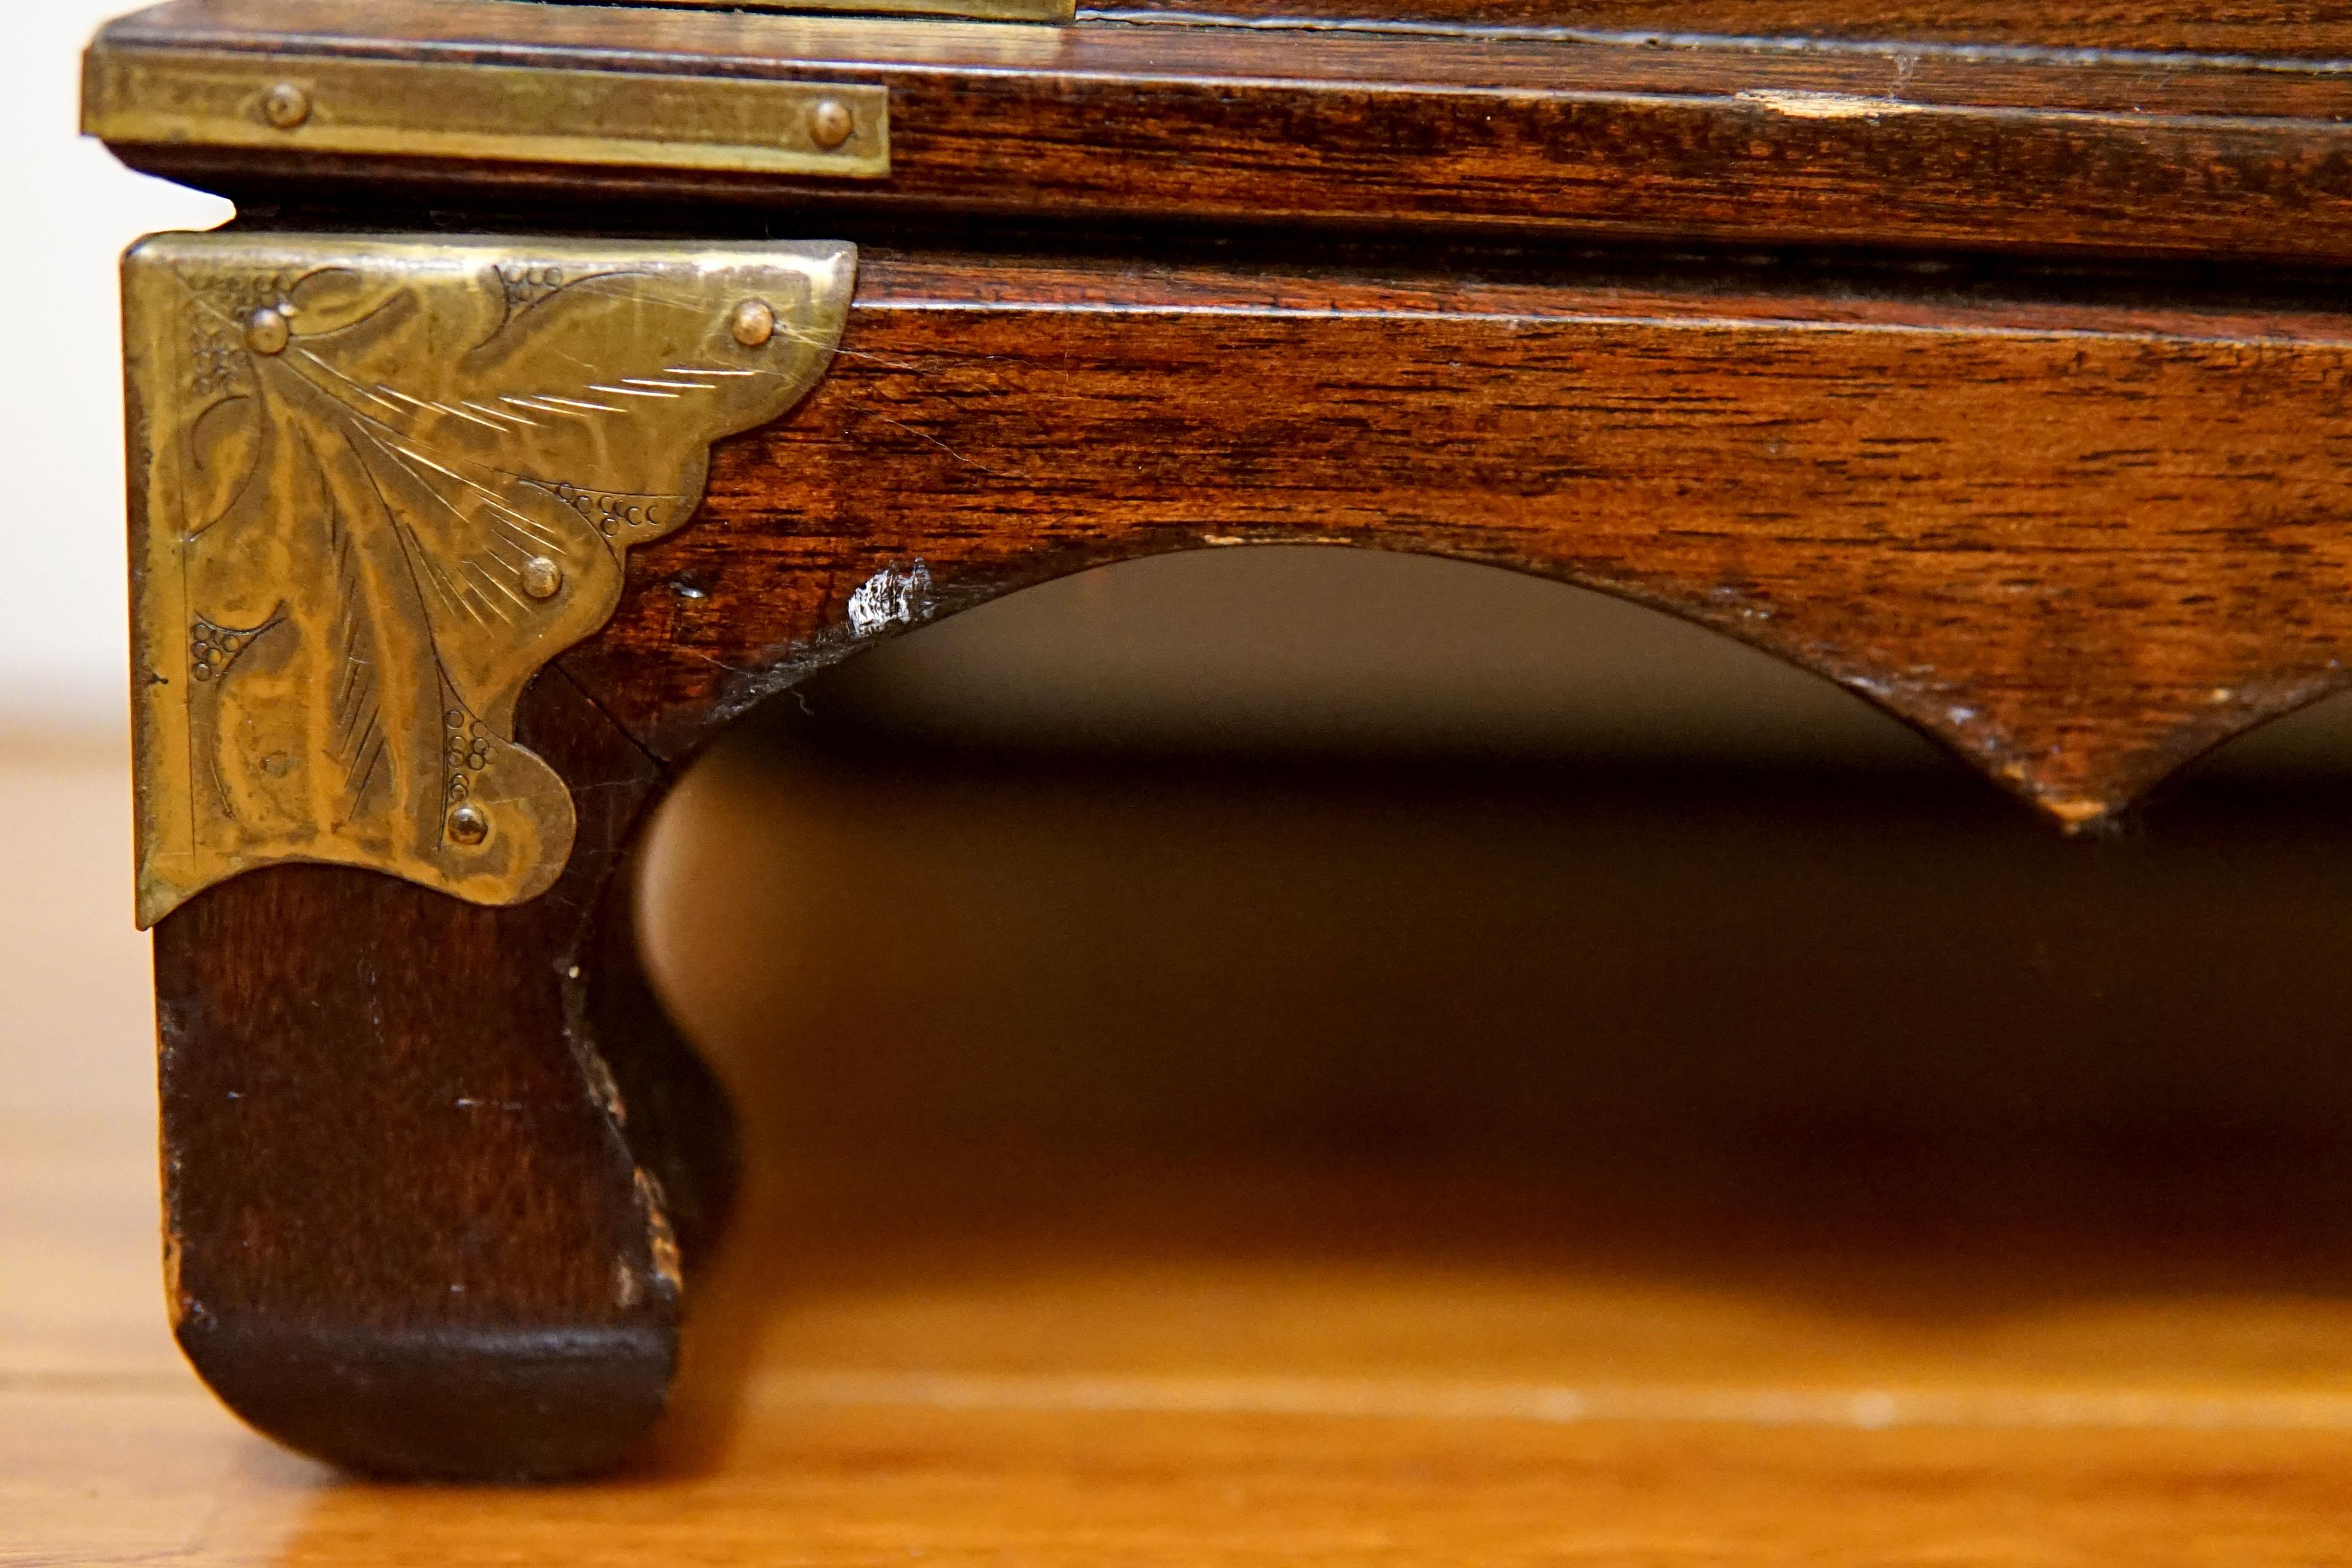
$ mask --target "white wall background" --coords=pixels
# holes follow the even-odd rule
[[[127,0],[0,0],[5,51],[0,66],[0,727],[33,726],[120,733],[127,710],[121,369],[114,258],[139,235],[160,229],[214,226],[230,214],[227,203],[131,174],[77,132],[80,49],[103,20],[135,7]]]

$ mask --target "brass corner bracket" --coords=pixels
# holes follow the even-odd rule
[[[610,620],[622,593],[625,551],[679,527],[700,501],[712,442],[781,416],[823,376],[846,321],[856,251],[835,243],[683,246],[534,240],[416,243],[328,236],[171,235],[144,241],[125,260],[139,922],[148,927],[200,889],[246,869],[288,860],[380,869],[480,904],[519,903],[551,887],[569,858],[575,823],[568,787],[542,760],[512,743],[516,703],[534,673]]]

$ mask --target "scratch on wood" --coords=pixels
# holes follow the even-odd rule
[[[918,557],[909,569],[902,571],[894,564],[886,564],[857,588],[849,598],[846,614],[854,632],[860,637],[875,634],[895,626],[910,626],[929,617],[933,608],[931,575],[925,561]]]
[[[1830,121],[1864,119],[1924,112],[1926,106],[1888,99],[1850,94],[1789,89],[1753,89],[1738,91],[1736,98],[1790,118]]]

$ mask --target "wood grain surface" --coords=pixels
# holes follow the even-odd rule
[[[962,1169],[768,1173],[727,1288],[708,1298],[698,1377],[653,1453],[609,1484],[540,1490],[378,1487],[340,1480],[247,1435],[168,1358],[151,1292],[120,1283],[152,1260],[151,1237],[108,1225],[104,1210],[153,1191],[138,1128],[15,1120],[0,1141],[0,1194],[56,1200],[0,1204],[0,1279],[36,1310],[0,1352],[0,1564],[369,1565],[953,1562],[1395,1563],[1963,1562],[1990,1564],[2305,1564],[2336,1561],[2352,1513],[2340,1480],[2352,1458],[2342,1300],[2261,1290],[2070,1301],[2032,1280],[2033,1252],[2006,1266],[1999,1233],[1957,1254],[1875,1233],[1840,1265],[1793,1252],[1756,1278],[1712,1263],[1706,1226],[1653,1234],[1659,1273],[1613,1271],[1547,1241],[1545,1210],[1491,1184],[1425,1184],[1412,1204],[1379,1182],[1331,1173]],[[133,1256],[62,1250],[37,1282],[12,1271],[55,1229],[123,1238]],[[1935,1296],[1892,1304],[1872,1279],[1925,1262],[1942,1284]],[[139,1355],[103,1351],[98,1331],[120,1320],[157,1325]],[[2125,1254],[2158,1258],[2163,1236],[2122,1234]]]
[[[664,755],[686,754],[737,713],[877,636],[1045,579],[1138,554],[1274,542],[1347,544],[1447,555],[1599,587],[1688,617],[1837,679],[1948,744],[1988,773],[2069,824],[2109,815],[2185,760],[2246,727],[2339,688],[2352,639],[2352,553],[2342,545],[2352,319],[2322,310],[1927,293],[1869,285],[1778,291],[1768,274],[1743,282],[1471,282],[1412,273],[950,258],[869,253],[839,360],[824,384],[786,420],[719,448],[704,510],[686,530],[632,557],[632,592],[610,628],[562,662],[628,731]],[[899,595],[853,621],[855,595]]]
[[[853,222],[881,217],[1201,223],[1258,230],[1297,224],[1562,238],[2342,260],[2352,253],[2352,79],[2327,25],[2287,26],[2278,43],[2330,58],[2271,58],[2248,26],[2213,37],[2152,13],[2147,37],[2233,42],[2252,52],[2191,57],[2140,52],[1788,47],[1753,40],[1574,35],[1465,37],[1354,29],[1171,26],[1150,12],[1059,27],[812,18],[677,9],[411,0],[292,8],[276,0],[176,0],[110,26],[102,48],[267,52],[286,71],[311,54],[876,83],[890,90],[892,175],[877,184],[411,158],[326,157],[297,148],[226,151],[196,143],[117,146],[131,164],[259,205],[365,205],[394,189],[446,209],[530,207],[575,218],[583,195],[625,196],[708,223],[714,202],[755,218],[816,203]],[[2117,7],[2079,44],[2138,37],[2136,9]]]
[[[520,908],[482,909],[377,874],[322,866],[276,867],[214,888],[156,929],[165,1172],[166,1293],[182,1348],[231,1407],[290,1446],[368,1473],[531,1479],[608,1466],[663,1406],[675,1362],[681,1230],[701,1241],[723,1204],[732,1139],[728,1110],[642,987],[628,929],[601,930],[627,845],[662,773],[561,676],[533,687],[519,726],[524,741],[568,773],[581,810],[579,845],[558,887]]]
[[[1368,30],[1454,29],[1474,32],[1554,29],[1668,40],[1732,39],[1866,47],[1909,45],[1922,54],[1946,47],[2184,52],[2294,58],[2330,66],[2352,58],[2352,19],[2329,5],[2281,5],[2266,0],[2200,5],[2193,0],[2110,0],[2058,7],[2015,0],[1155,0],[1152,4],[1081,6],[1081,17],[1163,24],[1178,20],[1268,26],[1349,25]]]

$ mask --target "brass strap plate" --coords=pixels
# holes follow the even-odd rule
[[[85,58],[83,130],[110,142],[186,144],[226,148],[877,179],[890,173],[887,89],[878,86],[411,60],[344,58],[114,47],[100,42]]]
[[[131,462],[131,538],[139,921],[149,926],[207,885],[276,861],[316,861],[380,869],[480,904],[516,903],[551,886],[568,859],[576,825],[566,783],[513,737],[521,690],[550,660],[603,626],[619,605],[627,551],[683,525],[700,500],[711,442],[781,416],[823,376],[846,321],[856,256],[847,244],[432,240],[226,233],[151,237],[123,263]]]

